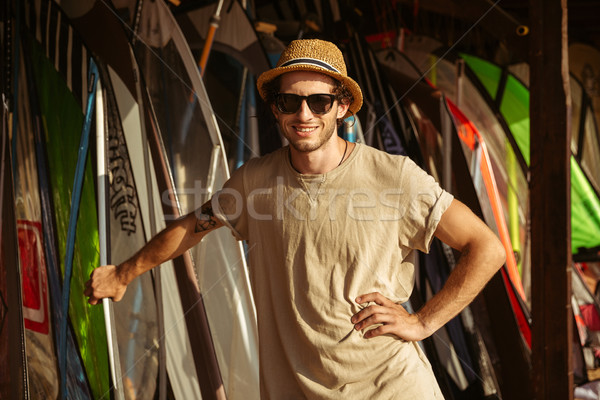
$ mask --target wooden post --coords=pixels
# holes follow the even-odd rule
[[[532,358],[535,399],[558,400],[573,399],[572,342],[573,319],[570,298],[571,294],[570,195],[570,110],[567,41],[567,0],[530,0],[531,37],[530,42],[530,105],[531,149],[530,178],[532,289]]]

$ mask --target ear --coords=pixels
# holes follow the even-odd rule
[[[337,115],[337,119],[342,118],[344,117],[347,112],[349,108],[349,104],[345,104],[340,102],[338,102]]]

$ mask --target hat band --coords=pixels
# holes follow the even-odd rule
[[[320,60],[311,58],[296,58],[298,59],[293,59],[284,63],[279,67],[285,67],[294,65],[299,64],[305,64],[312,65],[326,69],[333,72],[340,73],[337,69],[326,63]]]

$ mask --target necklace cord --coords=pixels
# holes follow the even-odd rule
[[[341,165],[344,160],[348,146],[348,142],[347,140],[343,140],[345,141],[345,148],[341,159],[338,165],[339,166]]]

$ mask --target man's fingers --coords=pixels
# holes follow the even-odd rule
[[[102,298],[112,296],[114,289],[114,278],[112,274],[114,270],[110,264],[106,266],[101,266],[92,270],[90,274],[90,279],[84,283],[85,288],[83,294],[88,297],[88,303],[91,305],[95,305],[101,302]]]
[[[88,297],[88,303],[92,305],[93,305],[97,304],[99,299],[93,295],[93,289],[92,287],[88,287],[83,291],[84,295]]]
[[[363,336],[365,338],[371,338],[382,335],[387,334],[392,332],[392,328],[388,325],[382,325],[378,327],[373,329],[368,330]]]
[[[358,296],[356,300],[357,303],[362,304],[369,302],[374,302],[380,306],[384,306],[388,305],[393,302],[378,292],[372,292],[374,293],[370,293]]]
[[[353,316],[352,315],[351,322],[356,324],[374,315],[382,315],[391,314],[392,310],[387,307],[375,305],[372,305],[364,308]]]
[[[366,318],[373,314],[374,310],[373,311],[373,306],[369,306],[364,308],[357,313],[351,317],[351,322],[355,324],[360,322]]]
[[[358,296],[355,301],[360,304],[375,303],[365,307],[351,317],[351,321],[354,325],[354,330],[361,331],[367,330],[364,334],[364,338],[370,338],[387,334],[393,333],[400,337],[401,334],[398,328],[408,322],[409,313],[401,306],[388,299],[379,292],[374,292]]]
[[[376,313],[372,315],[355,324],[355,329],[358,331],[373,325],[378,324],[388,324],[391,320],[390,316],[385,314]]]

